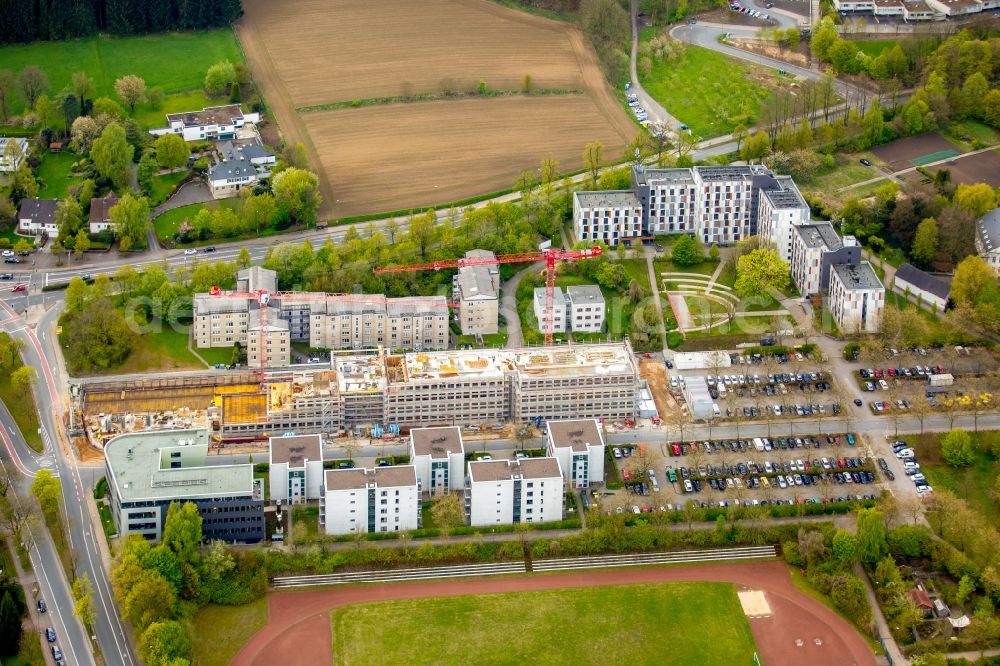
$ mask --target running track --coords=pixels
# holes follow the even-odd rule
[[[719,564],[685,567],[608,570],[495,579],[491,578],[344,587],[272,593],[268,598],[269,624],[250,639],[233,660],[237,666],[314,666],[333,663],[329,611],[340,606],[376,601],[626,584],[689,581],[720,581],[765,591],[772,613],[770,617],[749,619],[762,662],[769,666],[798,663],[813,666],[873,666],[877,661],[867,644],[847,622],[826,606],[795,589],[784,562]]]

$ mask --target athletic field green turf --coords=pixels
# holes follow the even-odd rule
[[[334,664],[543,664],[604,665],[612,663],[701,666],[705,664],[752,665],[755,643],[733,585],[725,583],[675,583],[626,586],[615,586],[369,603],[336,609],[332,613]]]

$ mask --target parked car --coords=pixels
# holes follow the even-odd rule
[[[43,599],[38,599],[37,604],[37,608],[40,614],[41,613],[46,613],[47,611],[47,607]]]
[[[216,251],[216,248],[213,246],[208,246],[204,248],[203,248],[202,252],[205,253],[211,253]]]
[[[0,275],[0,280],[12,280],[14,276],[13,275],[12,273],[3,273],[1,274]]]
[[[196,255],[198,250],[194,248],[184,249],[184,255],[187,256]]]
[[[46,637],[49,643],[54,643],[56,640],[56,634],[53,628],[47,627],[45,631]]]
[[[872,166],[872,164],[869,160],[862,158],[864,159],[860,159],[860,163],[865,166],[870,167]]]

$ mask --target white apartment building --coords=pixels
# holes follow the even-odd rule
[[[18,232],[22,235],[33,235],[38,236],[44,233],[53,238],[60,232],[55,217],[59,201],[55,199],[36,199],[26,199],[21,202],[18,214]]]
[[[642,206],[633,191],[624,190],[620,191],[574,192],[573,199],[574,232],[578,241],[601,241],[610,246],[616,246],[620,240],[641,237],[643,233],[643,211]]]
[[[570,331],[577,332],[598,333],[602,331],[605,319],[606,306],[604,297],[599,287],[595,285],[578,285],[567,287],[565,296],[566,306],[566,321]]]
[[[806,297],[828,291],[829,286],[830,267],[835,264],[857,264],[861,259],[861,247],[852,236],[841,238],[829,221],[820,223],[799,225],[792,228],[793,246],[789,263],[793,281],[802,296]]]
[[[834,0],[834,6],[837,11],[843,13],[871,13],[877,16],[893,16],[902,17],[906,22],[934,20],[944,20],[947,14],[953,10],[949,8],[950,2],[915,0]],[[982,11],[997,0],[990,0],[968,3],[963,0],[961,9],[958,13],[973,13]]]
[[[696,228],[696,211],[698,200],[698,192],[692,170],[684,168],[656,169],[632,169],[632,186],[643,208],[644,214],[643,224],[647,233],[659,235],[681,233],[695,234]]]
[[[435,428],[415,428],[410,431],[410,457],[415,470],[417,485],[422,493],[432,495],[460,490],[464,487],[465,467],[465,453],[460,429],[456,427],[439,427]]]
[[[237,131],[249,123],[259,123],[259,113],[244,113],[239,104],[203,108],[199,111],[167,114],[168,127],[149,130],[151,134],[157,136],[170,133],[179,134],[187,141],[210,140],[229,140],[237,138]]]
[[[975,246],[978,255],[996,272],[1000,275],[1000,207],[988,212],[976,222]]]
[[[291,504],[298,504],[310,500],[322,499],[323,470],[322,440],[319,434],[273,437],[269,438],[269,499],[274,502],[279,500]]]
[[[870,333],[877,333],[880,328],[885,298],[885,289],[869,262],[862,262],[858,264],[836,264],[832,266],[829,291],[829,307],[835,322],[843,334]]]
[[[415,471],[413,465],[337,470],[326,470],[324,477],[320,521],[328,535],[340,535],[356,533],[395,532],[418,529],[419,525],[419,496]]]
[[[704,244],[729,245],[756,233],[755,216],[757,211],[756,190],[754,183],[755,175],[769,173],[765,167],[739,166],[697,167],[692,169],[698,198],[696,212],[696,233]]]
[[[558,459],[553,457],[510,460],[482,461],[470,462],[468,483],[466,493],[466,504],[470,525],[475,526],[502,525],[522,523],[541,523],[563,520],[563,479]]]
[[[547,454],[556,458],[565,477],[566,486],[573,489],[585,489],[593,484],[604,484],[605,444],[601,427],[596,419],[575,419],[571,420],[553,420],[546,423]]]
[[[17,171],[24,159],[28,156],[29,146],[28,140],[24,138],[0,136],[0,173],[11,173]]]
[[[769,181],[760,187],[760,193],[757,217],[757,231],[759,236],[770,240],[775,246],[782,258],[787,262],[791,260],[793,240],[793,227],[810,223],[810,209],[790,176],[777,176],[773,178],[762,177],[761,180]]]
[[[459,303],[459,317],[462,335],[485,335],[498,333],[500,283],[499,268],[496,264],[461,266],[453,281],[453,296]],[[493,261],[497,258],[493,252],[485,250],[470,250],[465,255],[466,261]]]
[[[566,326],[566,299],[564,294],[562,288],[557,287],[553,289],[552,331],[555,333],[565,333],[567,329]],[[542,287],[534,288],[533,299],[533,312],[536,318],[537,326],[540,331],[545,331],[546,288]]]

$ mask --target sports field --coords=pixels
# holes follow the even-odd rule
[[[956,146],[937,133],[926,133],[893,141],[871,149],[872,153],[885,162],[894,171],[957,155]]]
[[[566,171],[581,168],[584,144],[601,139],[607,156],[616,156],[638,130],[614,98],[583,35],[576,27],[479,0],[383,0],[377,4],[360,0],[244,0],[245,15],[236,29],[257,80],[287,142],[303,142],[319,175],[325,201],[321,216],[339,217],[430,205],[509,188],[517,174],[552,154]],[[478,91],[481,82],[487,89],[513,94],[361,105],[361,100]],[[304,108],[355,102],[360,106],[329,111]]]
[[[745,665],[753,664],[754,640],[733,585],[726,583],[677,583],[671,584],[573,589],[372,603],[345,607],[332,611],[334,664],[489,663],[607,664],[619,661],[635,664],[703,665],[707,663]],[[432,636],[442,637],[440,641],[427,641]]]
[[[175,110],[190,110],[193,104],[198,110],[208,103],[201,91],[207,69],[216,62],[227,59],[235,63],[243,60],[232,29],[171,33],[123,38],[103,36],[56,42],[38,42],[22,45],[0,46],[0,67],[16,73],[29,65],[38,65],[46,74],[50,83],[49,94],[53,94],[70,84],[73,72],[83,70],[94,80],[95,96],[116,98],[113,87],[115,79],[127,74],[134,74],[144,78],[148,88],[160,86],[167,95],[163,109],[154,112],[142,104],[136,108],[137,120],[147,127],[154,118],[160,124],[165,123],[164,113]],[[18,94],[12,106],[12,113],[17,114],[23,110],[23,101]],[[174,97],[180,97],[181,109],[173,108]]]

